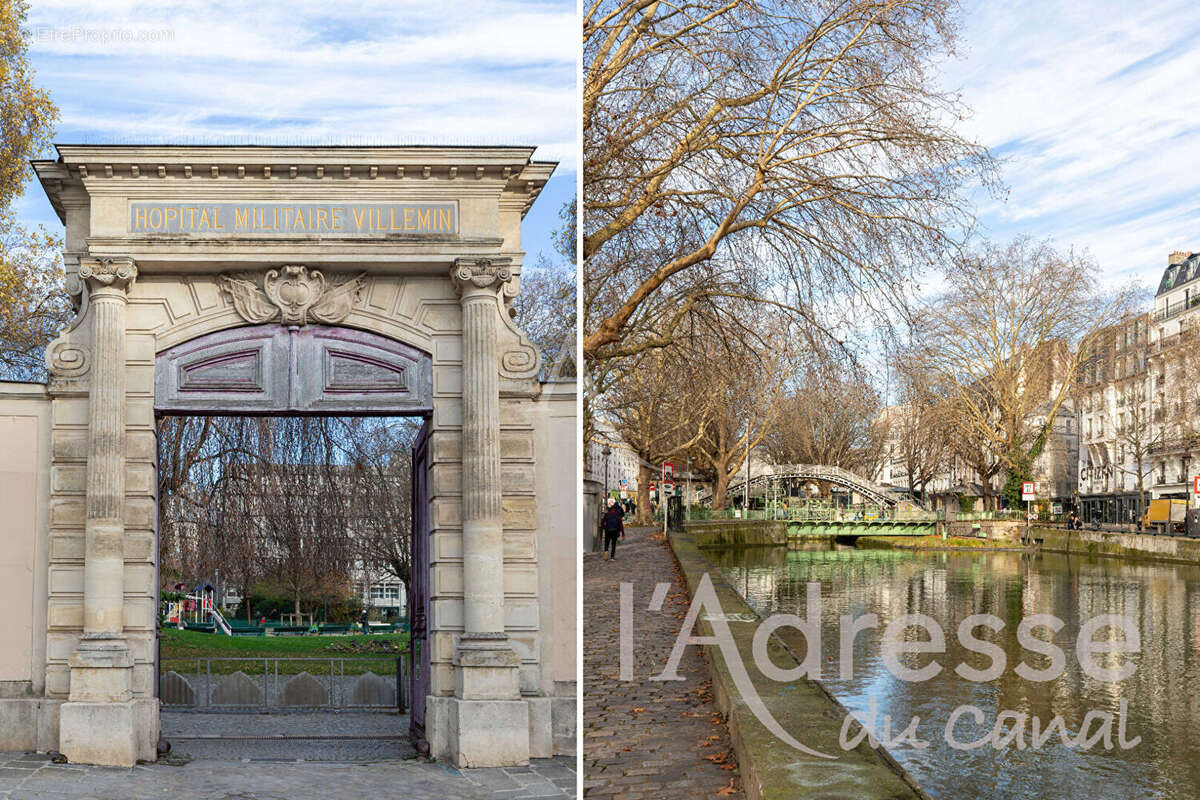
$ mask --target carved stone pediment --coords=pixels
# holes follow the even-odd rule
[[[250,324],[261,324],[277,320],[286,325],[304,326],[310,321],[332,325],[340,323],[347,317],[361,297],[367,278],[365,272],[339,284],[331,285],[321,271],[298,265],[289,265],[267,271],[262,280],[262,289],[254,280],[228,275],[218,276],[218,284],[222,292],[231,298],[235,311]]]

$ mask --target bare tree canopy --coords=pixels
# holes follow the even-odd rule
[[[883,442],[883,428],[878,422],[882,401],[876,389],[857,371],[833,361],[821,361],[805,367],[798,375],[795,388],[781,399],[779,410],[763,441],[763,447],[775,464],[814,464],[839,466],[869,476],[875,471]]]
[[[988,154],[953,129],[964,112],[954,97],[937,90],[932,73],[935,59],[951,50],[955,26],[954,4],[943,0],[831,0],[785,3],[705,1],[674,5],[653,0],[595,0],[584,7],[584,356],[590,361],[620,357],[670,341],[688,308],[705,297],[730,293],[782,304],[815,321],[824,299],[850,291],[866,302],[888,304],[909,294],[922,267],[941,262],[970,220],[959,191],[967,181],[991,176]],[[747,285],[746,271],[761,277]]]
[[[411,451],[420,422],[410,419],[364,418],[166,417],[159,424],[159,490],[161,501],[160,535],[164,582],[212,580],[217,570],[247,598],[254,584],[263,581],[280,586],[290,596],[296,613],[321,601],[343,600],[350,595],[353,579],[371,583],[396,579],[407,583],[411,575],[412,475]]]
[[[543,256],[533,265],[524,267],[521,274],[521,291],[513,301],[516,323],[530,336],[541,352],[543,363],[543,377],[547,379],[569,378],[576,376],[577,320],[576,258],[577,218],[577,201],[573,197],[559,209],[560,225],[554,235],[554,248],[561,261],[555,262]]]
[[[1127,315],[1134,296],[1131,290],[1109,292],[1100,287],[1098,266],[1088,255],[1059,251],[1047,243],[1020,238],[1005,246],[986,244],[960,257],[948,278],[949,289],[931,302],[913,326],[920,353],[946,396],[952,399],[962,435],[977,438],[1003,465],[1009,475],[1006,494],[1019,496],[1020,481],[1029,480],[1032,461],[1041,453],[1059,410],[1073,393],[1080,370],[1093,357],[1104,330]]]

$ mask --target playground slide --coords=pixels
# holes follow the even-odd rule
[[[214,624],[216,629],[225,635],[232,636],[232,629],[228,622],[218,610],[210,608],[207,613],[210,619]]]

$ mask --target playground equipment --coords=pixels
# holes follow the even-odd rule
[[[230,624],[216,606],[215,599],[215,591],[211,585],[198,585],[181,600],[168,601],[164,615],[167,623],[182,629],[188,628],[206,630],[211,626],[213,631],[232,636],[233,632]]]

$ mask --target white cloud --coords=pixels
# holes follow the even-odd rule
[[[1134,275],[1155,284],[1171,250],[1200,248],[1200,173],[1196,169],[1200,126],[1200,4],[1183,0],[1136,5],[1108,0],[1093,3],[1020,1],[995,4],[976,0],[966,7],[963,58],[943,65],[945,86],[958,89],[975,114],[965,123],[965,131],[1006,158],[1001,174],[1010,190],[1004,202],[983,200],[979,210],[990,235],[1002,240],[1019,233],[1053,237],[1061,246],[1088,247],[1113,281]]]
[[[42,0],[33,5],[28,23],[33,35],[32,57],[41,83],[49,88],[63,112],[59,139],[130,140],[140,137],[184,140],[249,138],[315,141],[371,140],[404,142],[513,143],[541,145],[538,157],[564,161],[565,170],[575,170],[577,21],[574,2],[460,2],[451,7],[429,2],[294,2],[283,4],[228,2]]]

